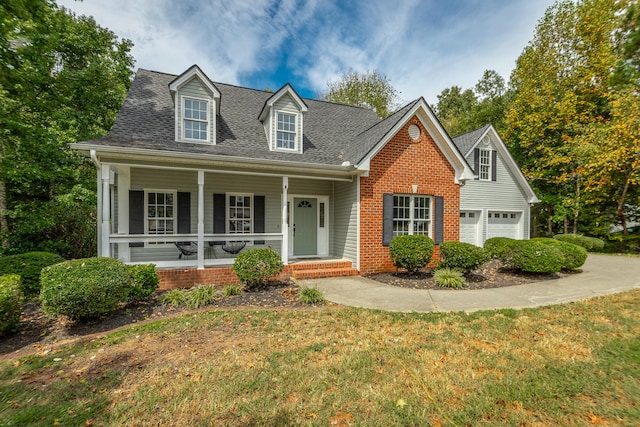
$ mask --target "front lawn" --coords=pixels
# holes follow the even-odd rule
[[[355,309],[287,310],[216,310],[199,312],[130,328],[82,344],[50,351],[43,347],[38,355],[0,362],[0,425],[171,425],[176,426],[367,425],[371,426],[420,425],[640,425],[640,290],[591,300],[540,309],[506,310],[468,314],[398,314]]]

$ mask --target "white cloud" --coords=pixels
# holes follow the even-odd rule
[[[520,53],[532,36],[535,23],[554,0],[450,0],[408,1],[366,0],[344,2],[340,0],[185,0],[178,2],[167,0],[86,0],[82,2],[58,0],[60,4],[80,14],[93,15],[99,24],[134,42],[133,55],[139,67],[178,74],[196,62],[214,80],[234,84],[250,85],[276,78],[291,79],[297,90],[302,87],[315,92],[325,89],[327,81],[336,79],[351,68],[360,71],[376,69],[389,77],[406,102],[424,95],[430,103],[435,103],[437,94],[449,86],[473,87],[485,69],[494,69],[507,80]],[[272,75],[283,67],[290,71],[288,76]],[[268,84],[281,85],[286,81],[274,81]]]

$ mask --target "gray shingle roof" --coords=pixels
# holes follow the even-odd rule
[[[356,164],[402,116],[400,111],[382,122],[372,110],[315,100],[305,99],[308,109],[304,117],[304,154],[269,151],[264,128],[258,117],[266,101],[273,93],[218,83],[214,84],[221,93],[220,113],[217,119],[217,145],[211,145],[175,142],[174,105],[168,85],[177,76],[141,69],[136,74],[124,103],[110,133],[106,136],[78,144],[79,148],[84,144],[118,147],[127,147],[191,153],[195,153],[334,165],[340,165],[346,160]]]
[[[487,129],[492,125],[488,124],[482,127],[454,137],[452,139],[454,143],[458,148],[462,154],[466,157],[473,146]]]

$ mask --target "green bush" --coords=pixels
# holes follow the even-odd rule
[[[132,278],[132,284],[128,298],[129,302],[139,302],[147,299],[158,289],[159,279],[155,265],[151,264],[141,264],[139,265],[129,265],[127,267]]]
[[[484,244],[484,248],[492,258],[493,257],[500,259],[503,255],[503,251],[512,246],[516,240],[510,238],[504,237],[495,237],[486,240]]]
[[[589,252],[598,251],[602,251],[606,243],[602,240],[594,237],[590,237],[581,235],[567,234],[557,234],[552,238],[560,241],[574,244],[580,246],[584,248]]]
[[[489,261],[492,257],[484,249],[468,243],[455,241],[443,242],[440,246],[440,267],[458,270],[463,273],[468,273],[477,269],[485,263]]]
[[[316,288],[310,288],[304,287],[299,292],[298,299],[301,303],[309,305],[318,304],[325,304],[325,299],[321,291]]]
[[[26,253],[0,257],[0,276],[5,275],[16,274],[20,276],[21,290],[25,298],[30,298],[37,295],[40,291],[40,276],[42,268],[65,261],[62,257],[54,253],[44,252],[28,252]]]
[[[466,281],[461,271],[456,270],[448,268],[440,268],[435,271],[434,275],[434,279],[435,283],[442,287],[451,288],[462,288],[466,286]]]
[[[14,332],[18,329],[22,305],[22,295],[20,281],[20,276],[16,275],[5,275],[0,277],[0,336],[9,333]]]
[[[531,240],[555,247],[562,253],[562,270],[573,270],[577,269],[583,265],[587,258],[587,251],[584,247],[551,238],[535,238]]]
[[[562,252],[553,245],[548,245],[540,242],[532,241],[524,241],[516,240],[506,246],[502,252],[499,259],[507,266],[520,271],[534,273],[554,273],[560,271],[563,263],[563,257]]]
[[[403,235],[401,236],[396,236],[391,242],[389,246],[389,251],[394,265],[397,269],[402,268],[413,274],[426,266],[430,261],[435,248],[434,240],[425,235]]]
[[[621,234],[610,235],[604,247],[603,252],[610,253],[640,253],[640,235],[635,234],[626,236],[620,233]]]
[[[280,255],[272,249],[268,248],[255,248],[246,251],[237,256],[232,267],[241,283],[243,283],[247,289],[252,289],[260,286],[266,284],[267,280],[273,278],[282,272],[283,268],[283,264]]]
[[[161,305],[166,307],[169,306],[179,306],[187,303],[188,299],[187,291],[184,289],[174,289],[165,293],[160,296],[159,301]]]
[[[89,258],[73,260],[50,266],[43,269],[41,279],[42,286],[41,295],[42,307],[45,312],[51,315],[62,315],[67,316],[73,320],[85,320],[98,317],[112,312],[127,301],[132,280],[126,265],[114,259],[101,257],[102,258]]]
[[[188,307],[194,309],[203,307],[214,304],[216,300],[217,296],[217,290],[214,286],[210,285],[197,285],[189,290],[187,300]]]

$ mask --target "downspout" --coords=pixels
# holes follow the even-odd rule
[[[102,166],[97,157],[96,150],[90,150],[90,157],[97,169],[97,213],[96,222],[97,244],[97,256],[100,257],[101,255],[101,246],[102,238],[101,234],[102,212],[102,196],[101,173]]]

